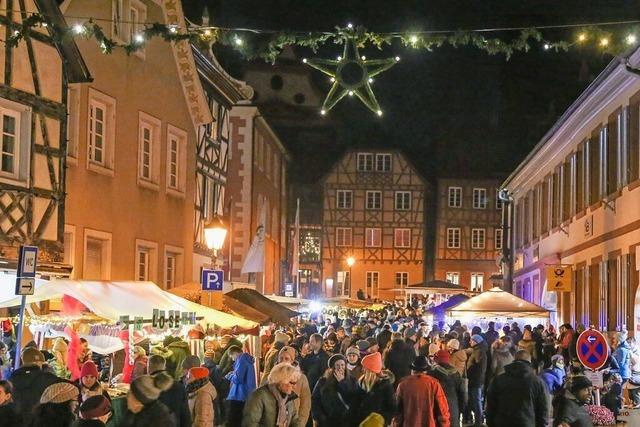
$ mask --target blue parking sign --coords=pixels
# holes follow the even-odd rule
[[[202,291],[222,291],[223,287],[224,275],[224,271],[222,270],[203,269],[201,279]]]

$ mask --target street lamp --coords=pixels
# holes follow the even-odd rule
[[[218,251],[221,250],[224,244],[227,233],[227,229],[224,223],[220,217],[216,216],[204,226],[204,235],[206,246],[214,252],[214,264],[218,263],[217,257]]]
[[[351,294],[352,274],[352,267],[355,263],[356,259],[352,256],[349,256],[346,261],[349,268],[348,294],[349,298],[351,298]]]

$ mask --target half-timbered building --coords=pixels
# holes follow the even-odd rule
[[[502,247],[502,230],[501,225],[502,203],[498,197],[499,179],[472,179],[444,178],[438,180],[437,198],[437,226],[435,270],[435,279],[460,285],[472,291],[480,292],[490,287],[489,280],[492,274],[499,273],[498,257]]]
[[[68,127],[66,110],[68,84],[90,81],[90,75],[74,42],[61,37],[66,25],[56,0],[6,0],[0,10],[0,24],[3,43],[0,49],[0,61],[3,65],[2,81],[0,85],[0,127],[2,134],[0,141],[0,260],[5,268],[15,268],[18,247],[24,244],[39,246],[39,270],[68,275],[70,270],[63,265],[66,181],[65,177]],[[22,22],[34,12],[38,12],[47,18],[46,24],[28,30],[24,38],[15,46],[7,42]]]
[[[325,289],[326,296],[350,296],[355,298],[359,289],[368,297],[387,300],[401,295],[392,289],[402,288],[413,283],[422,283],[424,279],[424,266],[425,194],[428,188],[426,182],[403,154],[399,151],[363,150],[347,151],[323,178],[323,225],[322,256],[324,285],[327,278],[333,279],[333,287]],[[350,268],[346,262],[351,256],[355,262]]]

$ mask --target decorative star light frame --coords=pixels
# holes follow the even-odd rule
[[[400,61],[400,57],[368,60],[359,54],[357,36],[355,31],[345,32],[343,54],[334,60],[319,58],[303,59],[303,62],[329,76],[332,84],[319,113],[324,115],[346,96],[355,96],[375,114],[382,117],[382,111],[372,89],[373,77],[387,70]]]

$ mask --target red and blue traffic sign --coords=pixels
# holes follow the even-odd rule
[[[595,371],[601,368],[606,362],[609,356],[609,347],[605,336],[597,330],[589,329],[581,333],[578,338],[576,346],[576,350],[577,356],[580,361],[585,367]]]

